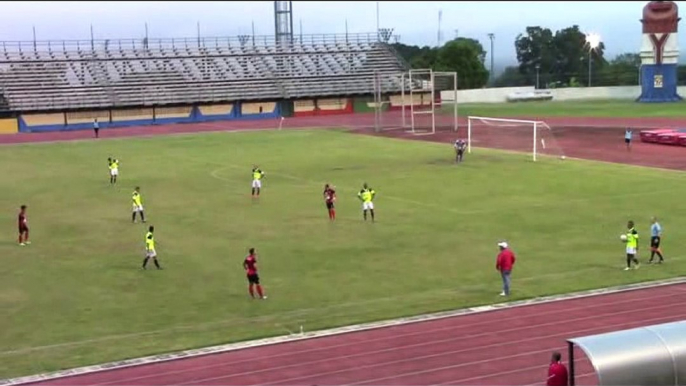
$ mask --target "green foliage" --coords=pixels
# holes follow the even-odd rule
[[[439,48],[411,46],[400,43],[396,43],[392,45],[396,52],[408,62],[412,68],[431,68],[438,71],[456,71],[459,79],[458,84],[459,89],[480,88],[486,85],[489,77],[489,73],[485,66],[486,53],[482,45],[476,39],[458,38],[447,42]]]
[[[529,84],[534,84],[538,65],[541,85],[556,83],[563,85],[568,85],[572,77],[576,77],[584,84],[588,84],[589,48],[586,42],[586,36],[576,25],[556,31],[554,35],[550,29],[539,27],[527,27],[525,33],[518,35],[515,41],[515,47],[520,71],[525,77]],[[604,53],[605,45],[601,42],[598,48],[590,52],[593,67],[595,70],[592,77],[596,78],[605,64]]]
[[[512,87],[525,86],[529,85],[525,76],[520,72],[518,67],[514,66],[510,66],[505,68],[504,72],[497,77],[494,82],[494,87]]]

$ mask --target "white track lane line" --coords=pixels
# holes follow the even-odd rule
[[[396,352],[441,343],[456,342],[494,335],[492,331],[487,332],[444,339],[440,339],[407,345],[349,355],[329,357],[317,360],[282,366],[266,367],[259,370],[199,379],[185,384],[194,384],[204,382],[268,372],[323,363],[334,360],[345,360],[390,352]],[[594,328],[527,338],[509,342],[456,350],[388,362],[376,362],[372,365],[367,365],[355,368],[370,368],[411,361],[418,359],[425,359],[475,350],[491,348],[551,338],[559,336],[584,332],[599,329],[595,326]],[[651,310],[659,310],[674,307],[674,304],[663,305],[604,314],[598,314],[581,318],[567,319],[570,323],[597,319],[615,315],[623,315]],[[559,321],[538,324],[532,324],[522,327],[501,330],[497,333],[516,332],[550,326],[559,325]],[[296,381],[322,375],[326,375],[330,373],[323,373],[293,378],[277,382],[277,383]],[[351,371],[351,369],[341,369],[331,373]],[[367,345],[368,340],[357,344]]]
[[[367,346],[371,343],[381,342],[389,340],[396,340],[407,337],[426,335],[432,336],[440,332],[454,332],[455,330],[470,329],[473,327],[482,327],[491,323],[499,324],[504,322],[521,319],[521,315],[516,316],[476,322],[456,325],[438,328],[424,329],[418,331],[377,338],[366,339],[362,342],[349,342],[302,350],[289,351],[285,353],[264,356],[260,359],[271,360],[282,357],[290,357],[301,354],[333,350],[362,344]],[[194,371],[215,369],[227,366],[233,367],[239,364],[254,361],[251,359],[233,361],[229,364],[224,363],[201,366],[197,366],[192,369],[167,371],[138,377],[126,378],[118,378],[118,380],[113,382],[100,383],[97,385],[104,385],[135,381],[167,375],[181,374]],[[567,312],[571,312],[596,308],[602,308],[611,305],[619,305],[627,303],[634,304],[639,301],[646,300],[652,301],[682,295],[678,293],[670,293],[657,296],[653,295],[637,298],[633,298],[622,301],[610,300],[606,302],[595,303],[590,306],[585,305],[566,309]],[[554,314],[559,314],[559,309],[525,315],[526,318],[532,317],[537,318]],[[470,336],[463,336],[457,339],[471,338],[490,335],[492,333],[488,332]],[[454,340],[454,338],[432,341],[427,344],[444,342]],[[515,328],[498,332],[517,331],[521,328]],[[532,328],[531,325],[520,329],[525,329]],[[415,347],[418,345],[412,345],[409,347]]]

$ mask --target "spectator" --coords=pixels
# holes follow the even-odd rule
[[[511,278],[511,273],[516,259],[514,254],[509,248],[507,242],[499,242],[498,245],[500,252],[497,257],[496,268],[501,274],[503,285],[503,290],[499,296],[509,296],[510,292]]]
[[[561,362],[562,355],[558,352],[554,352],[552,355],[552,359],[548,371],[547,386],[568,386],[568,373],[566,367]]]
[[[95,138],[99,138],[99,123],[97,118],[95,118],[93,124],[93,128],[95,136]]]

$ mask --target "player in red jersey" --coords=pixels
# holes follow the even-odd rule
[[[246,271],[249,284],[249,292],[252,298],[256,297],[254,296],[255,289],[256,289],[260,299],[267,299],[267,297],[263,294],[263,290],[261,286],[256,264],[257,262],[255,250],[254,248],[249,248],[249,255],[244,259],[243,266]]]
[[[29,230],[27,220],[26,210],[27,206],[23,204],[20,208],[20,212],[18,216],[18,226],[19,236],[18,240],[20,245],[23,246],[30,244],[29,237]]]
[[[336,196],[335,187],[331,185],[326,184],[324,188],[323,194],[326,205],[328,212],[329,218],[331,221],[335,220],[336,213],[334,204],[336,200]]]

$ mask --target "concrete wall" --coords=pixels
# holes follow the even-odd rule
[[[550,90],[553,95],[553,101],[562,101],[604,99],[633,100],[639,97],[641,92],[640,86],[618,86],[614,87],[595,87],[563,88]],[[463,90],[458,90],[458,103],[502,103],[507,102],[508,95],[516,93],[533,92],[535,87],[509,87],[505,88],[494,88]],[[448,102],[452,101],[453,97],[453,91],[444,91],[441,96],[443,101]],[[679,86],[678,91],[679,95],[686,95],[686,86]]]

